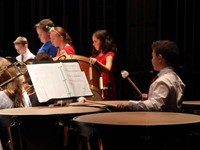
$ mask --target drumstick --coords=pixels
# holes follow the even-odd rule
[[[142,95],[142,93],[139,89],[129,77],[129,73],[125,70],[124,70],[120,72],[122,73],[121,74],[123,78],[128,80],[137,92],[141,95]]]
[[[116,107],[116,105],[112,104],[102,103],[104,102],[98,102],[90,100],[85,100],[85,101],[90,103],[103,105],[107,106]]]
[[[83,101],[90,103],[103,105],[107,106],[116,107],[116,105],[112,104],[108,104],[103,102],[99,102],[90,100],[86,100],[86,99]]]

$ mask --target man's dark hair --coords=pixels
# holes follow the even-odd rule
[[[179,62],[179,57],[178,59],[179,54],[177,44],[175,42],[167,40],[159,40],[161,41],[156,41],[152,43],[152,50],[154,50],[157,56],[160,54],[164,57],[166,62],[168,65],[176,68],[178,66]]]

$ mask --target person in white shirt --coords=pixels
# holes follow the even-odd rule
[[[35,56],[28,48],[28,42],[26,38],[22,36],[19,36],[19,38],[18,36],[14,42],[13,41],[14,45],[15,49],[16,49],[18,54],[19,54],[16,58],[17,61],[20,62],[26,62],[27,60],[34,59],[35,57]]]
[[[14,108],[17,107],[29,107],[30,105],[29,106],[30,101],[28,96],[24,90],[22,82],[23,82],[23,78],[20,74],[18,67],[19,66],[16,66],[6,59],[2,57],[0,57],[0,109]],[[2,134],[0,138],[0,149],[2,148],[1,145],[1,139],[2,137],[5,138]]]
[[[185,85],[177,74],[176,75],[175,68],[177,67],[178,53],[178,48],[175,42],[174,42],[167,40],[160,40],[162,41],[157,41],[152,43],[152,63],[154,70],[159,72],[157,76],[159,77],[150,85],[148,94],[142,94],[142,98],[145,100],[140,100],[138,101],[134,100],[126,101],[117,105],[117,108],[120,110],[146,111],[157,111],[176,112],[180,112],[185,89]]]
[[[2,57],[0,57],[0,95],[0,109],[16,107],[24,107],[23,98],[23,91],[22,78],[20,75],[20,73],[18,67],[13,64],[6,59]]]

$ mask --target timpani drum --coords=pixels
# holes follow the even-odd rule
[[[102,100],[101,92],[99,83],[99,79],[101,75],[101,73],[98,67],[97,66],[90,63],[90,58],[84,56],[78,55],[68,55],[64,58],[67,60],[68,59],[76,59],[79,63],[81,70],[84,71],[89,84],[94,96],[89,99],[94,100]]]
[[[197,100],[193,101],[183,101],[182,106],[183,112],[187,113],[196,114],[200,115],[200,100]]]
[[[101,112],[105,110],[101,108],[89,107],[30,107],[28,108],[18,108],[4,109],[0,110],[0,126],[4,128],[6,126],[9,130],[10,140],[14,149],[18,150],[58,150],[56,149],[63,150],[67,146],[65,141],[66,137],[63,137],[68,133],[64,133],[66,125],[68,127],[72,118],[78,115],[80,115]]]
[[[73,106],[87,106],[98,107],[103,108],[110,112],[117,111],[118,111],[116,108],[118,104],[126,104],[129,102],[126,100],[117,100],[101,101],[95,101],[85,100],[87,101],[83,103],[79,102],[73,102],[68,105]]]
[[[167,149],[174,149],[179,150],[188,149],[192,149],[192,146],[196,145],[192,142],[194,138],[193,134],[198,132],[198,136],[199,135],[199,131],[200,116],[191,114],[178,113],[162,112],[112,112],[108,113],[102,113],[77,116],[72,119],[79,132],[80,136],[85,137],[90,141],[93,141],[90,145],[90,148],[96,144],[96,149],[110,150],[123,149],[129,150],[136,149],[160,149],[158,150]],[[95,142],[91,139],[99,139]],[[199,136],[197,137],[199,141]]]

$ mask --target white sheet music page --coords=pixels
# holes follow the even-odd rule
[[[82,72],[78,63],[79,62],[74,62],[70,63],[62,63],[64,73],[62,74],[66,76],[64,77],[67,81],[67,85],[70,85],[73,90],[73,94],[75,97],[86,96],[91,96],[93,95],[90,89],[89,84],[86,77],[84,72]]]
[[[75,97],[92,95],[92,93],[89,87],[86,77],[84,77],[79,65],[78,62],[67,62],[61,63],[46,63],[27,65],[27,68],[31,79],[38,98],[39,102],[46,102],[49,100],[53,99],[57,99],[70,98]]]

